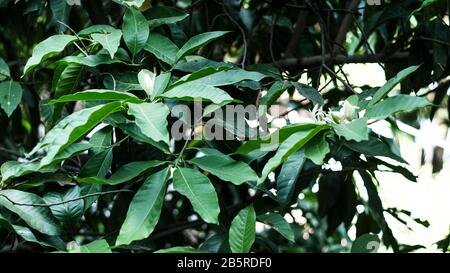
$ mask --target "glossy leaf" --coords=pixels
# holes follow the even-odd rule
[[[178,167],[175,171],[173,177],[173,186],[175,190],[189,199],[194,209],[206,223],[218,224],[218,217],[220,210],[217,195],[215,190],[209,179],[197,170],[188,168],[182,168]]]
[[[202,169],[216,176],[225,181],[231,182],[237,185],[240,185],[246,182],[253,181],[257,181],[258,177],[256,173],[244,162],[236,161],[226,155],[206,155],[206,156],[195,158],[190,160],[189,162],[196,165]]]
[[[70,43],[78,39],[74,36],[68,35],[54,35],[41,42],[34,47],[33,51],[32,56],[27,62],[24,69],[24,74],[28,73],[35,67],[43,61],[48,58],[52,55],[60,52]]]
[[[113,154],[112,149],[106,149],[106,150],[99,152],[95,154],[84,164],[79,173],[79,177],[95,177],[104,178],[108,173],[111,167],[113,158]]]
[[[0,214],[0,226],[5,228],[12,232],[13,232],[26,241],[38,244],[42,246],[54,248],[60,250],[65,250],[65,243],[57,236],[52,236],[39,233],[25,226],[14,224],[12,224],[10,220]]]
[[[324,160],[326,156],[330,151],[329,145],[327,141],[326,140],[325,136],[321,136],[323,137],[317,137],[305,146],[305,157],[311,160],[317,165],[322,165],[324,164]]]
[[[80,188],[76,186],[71,188],[65,193],[51,192],[45,194],[44,199],[45,203],[53,206],[49,207],[52,213],[60,222],[68,225],[76,223],[83,215],[84,211],[84,201],[81,199],[59,205],[53,205],[51,204],[55,204],[80,198]]]
[[[53,104],[60,103],[78,101],[114,101],[123,100],[135,102],[140,102],[140,99],[134,95],[130,93],[123,92],[111,90],[95,89],[87,90],[68,95],[63,96],[57,99],[50,101],[49,104]]]
[[[387,98],[379,102],[368,109],[365,115],[366,118],[371,119],[384,119],[389,116],[391,116],[399,112],[406,112],[425,107],[432,105],[427,99],[420,97],[405,95],[397,95],[392,97]]]
[[[10,189],[0,191],[0,205],[15,213],[31,227],[44,234],[51,235],[58,235],[60,232],[60,228],[48,207],[39,206],[39,207],[34,206],[20,205],[18,204],[38,204],[42,205],[45,204],[44,200],[36,194]]]
[[[233,220],[230,227],[229,236],[229,240],[230,248],[233,253],[247,253],[250,251],[253,244],[255,240],[256,224],[256,214],[252,204],[251,205],[241,210],[238,214]]]
[[[161,141],[167,144],[169,143],[169,133],[167,127],[168,126],[167,117],[170,112],[167,106],[161,103],[144,103],[138,104],[132,103],[128,103],[129,109],[127,113],[135,117],[135,121],[137,126],[141,129],[142,133],[156,142],[160,142]]]
[[[5,62],[3,58],[0,58],[0,81],[2,81],[8,78],[10,78],[10,71],[9,67],[6,62]]]
[[[92,242],[85,245],[79,246],[75,246],[67,250],[70,253],[111,253],[111,249],[109,245],[106,240],[96,240]]]
[[[153,252],[156,253],[208,253],[208,251],[197,249],[190,247],[173,247],[171,248],[163,249]]]
[[[148,39],[149,33],[149,26],[147,21],[140,11],[134,8],[128,8],[124,15],[122,28],[123,36],[125,43],[132,53],[133,57],[141,50],[143,49]]]
[[[401,71],[394,77],[390,79],[387,83],[377,90],[372,99],[369,103],[368,107],[372,106],[377,103],[381,100],[397,85],[407,77],[416,71],[420,66],[411,66]]]
[[[135,178],[140,176],[147,171],[158,166],[160,166],[165,163],[161,161],[135,161],[137,162],[132,162],[124,165],[117,170],[110,178],[106,179],[102,176],[82,177],[75,178],[82,183],[97,184],[101,184],[116,185],[124,183],[129,181]]]
[[[34,148],[30,154],[33,154],[42,149],[46,148],[47,150],[46,156],[41,160],[41,166],[50,163],[58,153],[62,151],[78,140],[106,118],[108,116],[113,113],[122,109],[121,102],[111,102],[111,103],[100,105],[93,107],[84,109],[74,113],[60,121],[54,128],[47,133],[38,145]]]
[[[113,27],[109,25],[104,25],[101,24],[97,25],[93,25],[85,28],[78,32],[78,35],[81,36],[86,36],[90,35],[94,33],[104,33],[102,34],[112,33],[117,30]]]
[[[197,84],[185,83],[187,84],[182,84],[170,89],[161,95],[162,97],[169,98],[192,101],[197,99],[201,99],[212,102],[216,104],[221,104],[221,103],[234,101],[234,99],[224,91],[218,88],[210,86]]]
[[[361,118],[355,120],[350,123],[344,124],[333,124],[334,132],[335,130],[336,134],[350,141],[353,140],[357,142],[364,141],[369,139],[368,133],[367,120],[366,118]]]
[[[212,31],[214,32],[210,32],[202,33],[191,38],[184,45],[177,53],[176,56],[176,61],[180,60],[183,57],[192,53],[201,47],[214,40],[228,33],[229,32],[223,31]]]
[[[266,164],[263,169],[262,174],[257,184],[263,183],[270,172],[271,172],[281,164],[294,153],[303,147],[307,143],[316,135],[321,131],[327,128],[322,126],[311,130],[301,131],[295,133],[290,136],[283,142],[281,144],[276,153]]]
[[[51,161],[47,163],[43,163],[38,161],[29,162],[7,161],[1,166],[2,182],[36,172],[41,173],[48,173],[55,172],[58,168],[55,166],[51,166],[52,164],[56,164],[64,160],[91,148],[91,144],[81,143],[77,143],[70,146],[63,151],[57,154]]]
[[[102,33],[95,33],[91,35],[93,40],[101,44],[103,48],[107,50],[109,53],[111,57],[111,59],[113,59],[115,54],[117,51],[120,45],[120,41],[122,36],[122,32],[119,30],[115,30],[111,32],[106,34]]]
[[[292,199],[294,195],[295,191],[295,186],[301,172],[304,164],[306,160],[303,149],[288,157],[288,158],[283,164],[280,173],[277,178],[277,200],[283,207],[287,206]]]
[[[134,90],[143,90],[142,86],[138,83],[137,73],[133,72],[126,72],[115,75],[105,75],[105,77],[103,83],[106,89],[118,91],[125,91],[123,92]]]
[[[158,222],[161,211],[166,190],[166,184],[169,173],[169,169],[167,168],[152,175],[144,182],[135,195],[129,207],[126,218],[120,230],[116,243],[116,245],[125,245],[129,244],[133,241],[147,238],[153,231]]]
[[[294,233],[288,222],[279,214],[275,213],[270,213],[268,214],[260,215],[256,218],[260,221],[270,226],[284,237],[289,240],[289,241],[294,242]]]
[[[22,88],[20,84],[11,80],[12,81],[2,82],[0,84],[0,105],[3,110],[4,110],[8,117],[10,117],[19,104],[22,98],[23,92]]]
[[[163,73],[159,74],[161,75],[156,76],[154,86],[153,92],[151,95],[151,99],[153,100],[164,92],[168,86],[171,78],[171,74],[170,72],[167,72]]]
[[[174,24],[186,18],[188,15],[180,10],[171,7],[163,6],[155,6],[150,9],[144,13],[145,17],[149,20],[148,21],[150,27],[155,27],[160,26],[166,24]]]
[[[301,84],[297,82],[291,82],[292,84],[299,93],[306,98],[311,101],[314,105],[318,105],[320,106],[324,104],[324,100],[320,93],[315,89],[311,87],[304,84]]]
[[[149,37],[145,45],[144,49],[149,52],[153,54],[157,58],[162,61],[172,66],[176,61],[176,55],[179,49],[173,42],[166,37],[160,34],[156,33],[150,33]]]

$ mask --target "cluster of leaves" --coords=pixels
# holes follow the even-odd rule
[[[41,247],[45,250],[78,252],[141,251],[178,252],[323,251],[323,247],[338,244],[356,220],[357,234],[382,233],[384,244],[400,252],[403,248],[396,241],[384,217],[385,210],[378,195],[375,171],[394,171],[414,181],[416,177],[401,165],[407,163],[397,154],[395,141],[373,133],[367,124],[388,118],[395,121],[396,113],[413,111],[432,105],[428,100],[409,93],[426,82],[414,83],[419,78],[410,76],[433,74],[434,81],[446,76],[443,70],[438,76],[438,69],[446,66],[439,57],[431,64],[414,61],[385,70],[390,79],[385,85],[356,92],[349,86],[342,91],[334,78],[336,88],[323,95],[317,89],[317,68],[308,69],[311,83],[300,83],[298,76],[289,76],[279,62],[261,57],[260,63],[255,63],[256,56],[281,55],[283,51],[249,46],[248,41],[256,43],[269,33],[273,36],[275,28],[285,31],[295,31],[287,8],[280,4],[251,1],[207,2],[201,12],[214,11],[228,19],[215,25],[193,27],[199,34],[189,36],[193,22],[200,24],[202,16],[196,8],[197,2],[192,3],[184,10],[147,1],[113,1],[100,10],[120,15],[116,23],[109,23],[91,7],[86,7],[92,24],[79,30],[69,20],[70,6],[56,7],[61,1],[49,1],[51,18],[48,23],[64,33],[44,36],[36,45],[22,45],[33,53],[24,66],[13,64],[16,71],[13,78],[5,61],[0,60],[0,102],[9,123],[26,128],[29,139],[23,142],[20,152],[11,152],[16,158],[6,157],[1,167],[0,222],[5,245],[19,239],[22,246]],[[204,111],[210,113],[233,104],[259,104],[261,110],[274,105],[284,92],[298,92],[308,103],[292,101],[296,108],[311,108],[315,118],[308,124],[291,124],[277,129],[271,134],[279,141],[273,145],[268,138],[221,140],[197,139],[191,140],[176,140],[170,129],[177,119],[169,114],[176,105],[193,106],[194,101],[202,99]],[[365,33],[378,32],[382,38],[393,35],[390,23],[400,18],[384,11],[368,10],[364,23]],[[242,129],[218,116],[204,115],[203,121],[216,120],[216,129],[235,134]],[[418,17],[425,16],[424,24],[430,23],[427,13],[434,5],[420,7],[403,0],[393,6],[413,8]],[[244,33],[252,33],[249,11],[262,16],[256,36],[249,41]],[[295,210],[303,212],[308,224],[290,223],[284,218]],[[20,1],[42,16],[49,14],[41,1]],[[390,52],[406,48],[407,41],[398,38],[396,43],[387,45]],[[316,52],[317,48],[302,49],[309,43],[300,43],[293,56]],[[23,90],[14,77],[44,82],[31,84]],[[256,222],[271,226],[269,230],[256,234]],[[342,165],[338,171],[324,166],[332,159]],[[365,43],[351,46],[353,52],[364,51]],[[2,142],[14,147],[15,138],[3,137]],[[392,94],[392,90],[402,81],[402,94]],[[44,126],[46,134],[39,140],[39,124]],[[419,30],[405,23],[404,28],[415,33]],[[320,32],[311,31],[311,40],[318,39]],[[378,49],[389,40],[381,40],[375,44]],[[365,212],[357,213],[357,205],[363,205]],[[319,186],[318,193],[311,191],[314,184]],[[309,7],[316,12],[322,11],[316,5]],[[18,106],[28,96],[31,102]],[[357,180],[363,181],[363,188],[357,186]],[[335,1],[324,1],[336,8]],[[1,49],[9,53],[6,42]],[[225,60],[238,60],[239,65]],[[306,233],[312,240],[303,239]]]

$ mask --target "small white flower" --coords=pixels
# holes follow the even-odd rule
[[[149,97],[153,93],[154,85],[156,74],[146,69],[142,69],[138,74],[138,79],[139,83],[147,94]]]
[[[353,105],[349,102],[347,101],[348,100],[344,101],[342,106],[340,110],[340,115],[342,119],[347,121],[351,121],[355,119],[357,114],[356,110],[358,107]]]

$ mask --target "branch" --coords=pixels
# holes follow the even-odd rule
[[[338,52],[343,46],[346,39],[347,34],[349,31],[352,25],[353,18],[353,14],[351,13],[347,13],[344,17],[344,18],[338,31],[335,41],[335,45],[333,48],[333,52]],[[349,6],[348,9],[356,12],[357,9],[359,4],[360,0],[352,0],[352,1]]]
[[[363,55],[339,55],[333,56],[329,54],[325,55],[325,60],[326,64],[331,65],[343,64],[356,63],[378,63],[380,60],[385,63],[396,62],[407,59],[409,56],[409,52],[399,52],[391,55],[379,54],[371,55],[373,54]],[[320,55],[318,56],[313,56],[301,58],[288,58],[277,61],[278,65],[284,68],[289,69],[293,69],[312,68],[320,66],[322,62],[322,56]]]
[[[121,189],[123,190],[116,190],[101,192],[89,194],[72,199],[60,202],[48,204],[43,204],[23,203],[15,202],[7,196],[3,194],[0,194],[0,197],[2,197],[9,201],[12,204],[16,206],[40,207],[49,207],[61,205],[72,202],[84,199],[91,197],[96,196],[111,194],[121,192],[135,192],[131,190]]]
[[[306,20],[308,16],[308,11],[301,10],[298,15],[297,22],[296,20],[294,31],[291,39],[289,42],[285,52],[285,56],[290,58],[293,54],[293,53],[298,46],[301,36],[305,28],[306,24]]]

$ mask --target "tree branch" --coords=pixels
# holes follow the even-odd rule
[[[23,203],[15,202],[7,196],[3,194],[0,194],[0,197],[2,197],[9,201],[12,204],[16,206],[38,207],[50,207],[60,205],[84,199],[91,197],[96,196],[111,194],[121,192],[135,192],[131,190],[121,189],[123,190],[116,190],[101,192],[89,194],[72,199],[60,202],[48,204],[43,204]]]
[[[329,65],[345,64],[354,63],[377,63],[381,60],[384,64],[385,63],[395,62],[407,59],[409,56],[409,52],[398,52],[391,55],[379,54],[371,55],[373,54],[363,55],[339,55],[333,56],[329,54],[325,55],[325,63]],[[312,56],[301,58],[288,58],[277,61],[278,65],[284,68],[289,69],[293,69],[312,68],[320,66],[322,62],[322,56],[320,55],[318,56]]]

